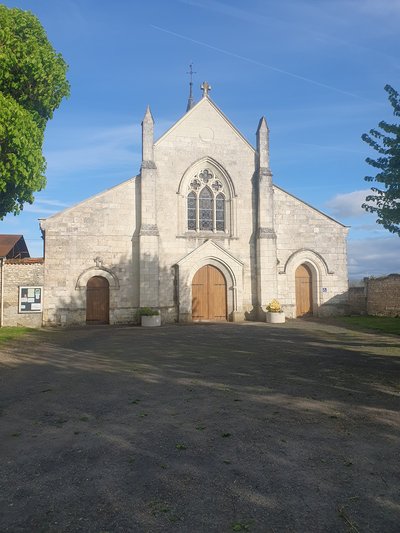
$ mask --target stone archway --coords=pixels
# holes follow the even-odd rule
[[[197,272],[203,267],[207,265],[211,265],[222,274],[226,284],[226,320],[238,321],[243,320],[243,263],[237,259],[219,245],[211,240],[208,240],[177,262],[178,273],[177,288],[177,296],[179,304],[179,322],[192,322],[192,305],[193,301],[192,294],[193,284],[192,286],[193,279]]]
[[[214,321],[227,321],[227,285],[226,280],[222,272],[217,268],[211,264],[207,264],[200,268],[193,277],[192,284],[192,320],[195,321],[209,320]]]
[[[313,314],[313,283],[311,270],[307,264],[303,263],[296,268],[295,275],[296,310],[296,317],[309,316]]]
[[[93,276],[88,280],[86,288],[86,324],[109,324],[109,282],[104,276]]]

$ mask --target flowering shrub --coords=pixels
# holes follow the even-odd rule
[[[282,312],[282,307],[278,300],[274,299],[267,305],[267,311],[269,312],[278,313]]]

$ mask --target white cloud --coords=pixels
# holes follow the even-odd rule
[[[73,128],[64,130],[61,148],[53,149],[50,145],[45,147],[45,155],[47,162],[47,177],[52,178],[62,176],[72,177],[83,172],[92,171],[93,177],[111,173],[116,176],[123,175],[125,179],[132,177],[139,169],[141,157],[141,129],[140,124],[135,125],[130,124],[104,128]],[[159,131],[163,131],[171,126],[171,120],[158,120],[155,130],[156,137]],[[56,146],[61,146],[59,141]]]
[[[24,212],[35,213],[43,215],[51,215],[59,212],[61,208],[69,207],[69,203],[62,202],[58,200],[36,197],[36,198],[33,204],[25,204],[23,210]]]
[[[68,207],[70,204],[56,200],[49,199],[43,198],[39,198],[41,199],[36,199],[35,203],[37,204],[38,203],[46,205],[54,206],[59,207]]]
[[[348,244],[348,255],[349,277],[352,279],[360,279],[371,275],[378,276],[386,275],[392,273],[400,273],[400,238],[395,235],[382,238],[370,238],[350,240]]]
[[[58,210],[46,208],[41,206],[41,205],[36,203],[32,205],[28,204],[25,204],[23,209],[25,212],[36,213],[46,215],[50,215],[55,213],[59,211]]]
[[[326,203],[325,206],[333,216],[341,218],[350,217],[357,217],[366,213],[366,212],[361,206],[365,201],[366,196],[371,193],[371,189],[364,189],[362,190],[358,190],[348,193],[337,195]]]
[[[127,171],[127,177],[133,175],[135,171],[134,166],[140,151],[139,143],[141,134],[139,126],[124,125],[106,129],[98,129],[72,130],[66,134],[66,140],[62,149],[54,150],[50,148],[46,149],[45,154],[47,161],[48,175],[70,175],[76,172],[109,168],[126,167]],[[132,171],[128,170],[130,166]]]

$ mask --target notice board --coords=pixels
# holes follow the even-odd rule
[[[19,287],[19,313],[35,313],[42,312],[42,304],[43,288],[36,286],[31,286],[27,287]]]

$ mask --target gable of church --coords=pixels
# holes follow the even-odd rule
[[[88,234],[110,234],[110,227],[114,233],[126,232],[128,228],[132,232],[136,224],[136,179],[130,179],[118,185],[97,194],[48,218],[41,221],[41,229],[48,231],[54,231],[60,233],[62,229],[82,236]],[[125,228],[119,227],[121,219],[125,221]]]
[[[255,150],[251,145],[214,103],[208,98],[203,98],[165,133],[156,141],[155,146],[156,152],[173,147],[175,150],[181,146],[184,150],[189,144],[193,147],[195,146],[200,150],[209,149],[208,155],[212,156],[213,148],[219,146],[224,146],[233,152],[248,154],[254,156]]]

